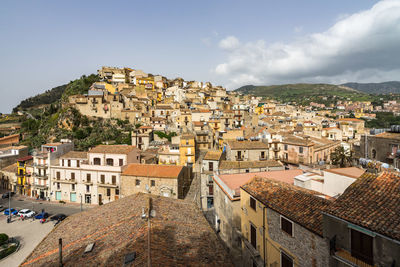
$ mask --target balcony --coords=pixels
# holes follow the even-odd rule
[[[77,180],[73,179],[53,179],[54,182],[62,183],[67,184],[77,184]]]
[[[346,263],[346,264],[351,266],[368,267],[372,267],[375,265],[372,265],[352,256],[350,252],[342,249],[338,249],[333,256],[333,258],[339,261]],[[368,260],[371,262],[374,260],[370,259]]]
[[[260,156],[259,159],[260,161],[264,161],[269,159],[265,156]]]
[[[244,156],[243,155],[241,156],[237,156],[239,155],[235,156],[236,161],[243,161],[244,160]]]
[[[47,164],[39,164],[35,163],[34,162],[33,167],[40,168],[47,168]]]
[[[104,182],[99,182],[98,185],[100,187],[114,188],[118,188],[118,185],[117,184],[113,184],[106,182],[108,183]]]
[[[35,183],[34,185],[33,183],[33,187],[37,189],[46,189],[49,187],[47,185],[43,185]]]
[[[192,151],[190,152],[188,151],[184,154],[187,156],[194,156],[194,152]]]
[[[33,173],[33,176],[38,179],[45,180],[49,179],[48,178],[48,175],[46,174]]]
[[[279,152],[280,151],[280,147],[273,147],[273,151],[275,152]]]

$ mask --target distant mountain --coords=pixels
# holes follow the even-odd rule
[[[359,91],[371,94],[383,94],[396,93],[400,93],[400,82],[398,81],[387,81],[389,82],[375,83],[346,83],[341,85],[347,87],[348,87]]]
[[[350,98],[359,97],[364,97],[365,94],[351,88],[337,85],[327,84],[286,84],[282,85],[259,86],[249,85],[243,86],[235,90],[236,91],[245,94],[252,94],[256,96],[270,97],[274,99],[280,100],[285,102],[289,102],[294,101],[299,102],[307,98],[307,99],[311,101],[315,98],[325,97],[329,98],[336,97]]]

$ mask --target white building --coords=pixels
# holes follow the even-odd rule
[[[120,176],[126,166],[130,163],[139,163],[139,151],[135,146],[121,145],[100,145],[87,152],[83,152],[71,151],[60,158],[57,164],[51,166],[52,188],[52,200],[70,202],[83,202],[89,204],[101,204],[110,202],[119,198],[120,192]]]

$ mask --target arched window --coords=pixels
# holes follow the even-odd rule
[[[376,150],[374,149],[372,149],[372,158],[375,159],[376,159]]]
[[[93,161],[94,165],[101,165],[101,159],[99,158],[94,158]]]

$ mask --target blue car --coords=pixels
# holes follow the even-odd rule
[[[11,214],[13,215],[17,215],[18,211],[18,210],[11,208]],[[4,212],[4,215],[9,215],[10,209],[6,209]]]
[[[45,219],[49,217],[49,214],[46,212],[42,213],[41,213],[35,216],[35,219]]]

